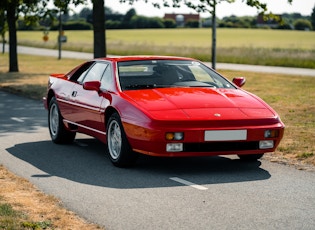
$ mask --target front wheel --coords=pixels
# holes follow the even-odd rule
[[[60,144],[64,144],[73,142],[74,139],[76,134],[75,132],[68,131],[65,127],[63,123],[61,114],[60,113],[58,105],[55,98],[54,96],[49,103],[48,122],[49,130],[51,138],[54,143]]]
[[[133,152],[128,141],[121,122],[119,115],[117,113],[113,113],[109,120],[107,124],[107,146],[109,157],[111,161],[115,166],[120,167],[125,167],[132,166],[135,162],[137,158],[137,153]]]
[[[239,158],[244,161],[256,161],[262,157],[263,157],[264,154],[247,154],[241,155],[242,154],[238,155]]]

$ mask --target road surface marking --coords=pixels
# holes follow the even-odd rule
[[[172,178],[168,178],[174,181],[178,182],[182,184],[187,185],[194,188],[201,190],[205,190],[209,189],[203,186],[199,185],[198,185],[188,181],[182,179],[177,177],[170,177]]]
[[[19,122],[24,122],[24,120],[16,117],[11,117],[11,121],[12,120]]]

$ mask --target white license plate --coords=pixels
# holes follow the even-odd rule
[[[247,138],[247,130],[213,130],[209,131],[210,130],[206,131],[205,132],[204,140],[207,141],[229,141],[246,140]]]

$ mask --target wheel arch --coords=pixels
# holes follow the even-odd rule
[[[51,89],[50,89],[47,94],[47,99],[46,104],[47,102],[47,108],[49,108],[49,105],[51,100],[55,95],[54,91]]]
[[[107,125],[108,121],[113,113],[115,113],[119,114],[119,113],[116,108],[109,106],[111,107],[106,108],[105,113],[104,117],[105,115],[104,121],[105,127],[106,129]]]

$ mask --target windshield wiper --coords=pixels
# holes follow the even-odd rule
[[[152,89],[158,87],[156,84],[134,84],[132,85],[128,85],[123,88],[127,89]]]
[[[173,84],[174,86],[185,87],[204,87],[219,88],[218,85],[212,82],[208,82],[192,81],[183,81],[181,82],[177,82]]]

